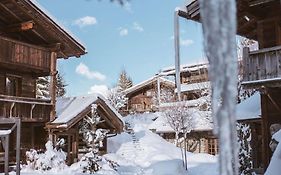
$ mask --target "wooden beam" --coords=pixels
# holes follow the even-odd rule
[[[52,52],[51,55],[51,64],[50,68],[51,76],[50,87],[50,91],[51,103],[53,107],[51,111],[50,121],[53,121],[55,119],[56,115],[55,107],[56,105],[56,78],[57,72],[56,68],[57,54],[56,52]]]
[[[9,33],[22,32],[32,30],[34,27],[34,22],[32,21],[28,21],[20,23],[7,26],[8,27],[0,28],[1,33],[2,32]]]

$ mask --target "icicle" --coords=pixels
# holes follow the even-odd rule
[[[237,162],[237,142],[236,135],[237,137],[235,122],[235,110],[237,90],[237,63],[236,42],[235,38],[236,32],[236,0],[218,0],[214,1],[210,0],[200,0],[200,14],[202,18],[201,20],[203,25],[204,42],[205,52],[210,64],[210,68],[209,72],[212,89],[212,113],[216,127],[215,134],[218,134],[220,141],[220,175],[238,175]]]

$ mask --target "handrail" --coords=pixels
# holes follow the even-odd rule
[[[251,55],[264,53],[278,50],[281,50],[281,46],[274,46],[276,47],[266,48],[262,49],[250,52],[249,54]]]
[[[26,104],[44,105],[48,105],[50,106],[52,105],[50,100],[42,99],[31,98],[25,97],[8,96],[6,95],[0,95],[0,101],[7,102],[17,103]]]

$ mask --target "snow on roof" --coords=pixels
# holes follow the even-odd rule
[[[58,98],[57,100],[56,107],[57,117],[52,123],[58,124],[61,123],[66,123],[75,117],[80,113],[86,108],[92,104],[97,100],[99,95],[93,95],[89,96],[71,97]]]
[[[211,120],[210,122],[210,118],[211,112],[209,111],[201,111],[197,109],[193,108],[194,109],[188,109],[191,111],[192,117],[192,124],[193,126],[192,131],[205,131],[212,130],[213,128],[213,124]],[[156,133],[165,133],[174,132],[174,130],[170,125],[163,113],[160,115],[159,116],[150,126],[149,124],[149,129],[154,130],[156,130]]]
[[[69,30],[63,25],[47,10],[36,0],[30,0],[31,3],[46,15],[55,25],[61,29],[63,29],[61,30],[70,36],[70,37],[80,45],[83,47],[85,47],[85,46],[85,44]],[[85,48],[85,53],[86,52],[87,49]]]
[[[181,91],[183,92],[187,92],[196,90],[200,90],[210,88],[211,86],[209,81],[205,82],[196,83],[188,84],[182,84],[181,87]],[[175,92],[177,92],[177,89],[175,89]]]
[[[64,124],[68,122],[75,117],[81,113],[84,109],[93,104],[99,99],[105,102],[105,103],[116,116],[123,122],[122,119],[122,117],[114,108],[109,102],[109,101],[105,99],[102,95],[98,94],[92,94],[88,96],[68,97],[58,98],[57,101],[56,106],[57,118],[51,123],[56,124]]]
[[[155,81],[157,81],[157,78],[159,78],[161,83],[165,83],[171,85],[171,86],[175,86],[175,83],[172,81],[162,77],[154,76],[150,78],[131,87],[125,90],[124,91],[125,94],[128,94],[133,92],[152,83]]]
[[[180,65],[180,71],[183,72],[191,71],[195,71],[202,68],[208,68],[208,63],[206,62],[202,62],[200,63],[186,64]],[[175,74],[175,66],[169,66],[171,67],[162,68],[159,74],[159,75],[164,76]]]
[[[2,136],[10,134],[12,132],[9,128],[8,130],[0,130],[0,136]]]
[[[243,101],[239,104],[236,107],[236,115],[237,120],[242,120],[257,119],[261,118],[261,102],[260,95],[259,93],[255,93],[255,94]]]

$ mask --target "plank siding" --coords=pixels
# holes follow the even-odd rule
[[[243,69],[244,67],[243,73],[244,71],[243,81],[255,81],[272,79],[281,78],[281,46],[276,46],[278,47],[264,49],[257,51],[252,52],[244,53],[243,54],[244,64]],[[248,51],[244,50],[244,52]]]
[[[40,70],[47,72],[49,72],[50,68],[50,62],[51,52],[48,50],[44,48],[23,43],[13,40],[1,37],[0,38],[0,63],[4,63],[8,64],[19,65],[25,67],[32,68]]]

